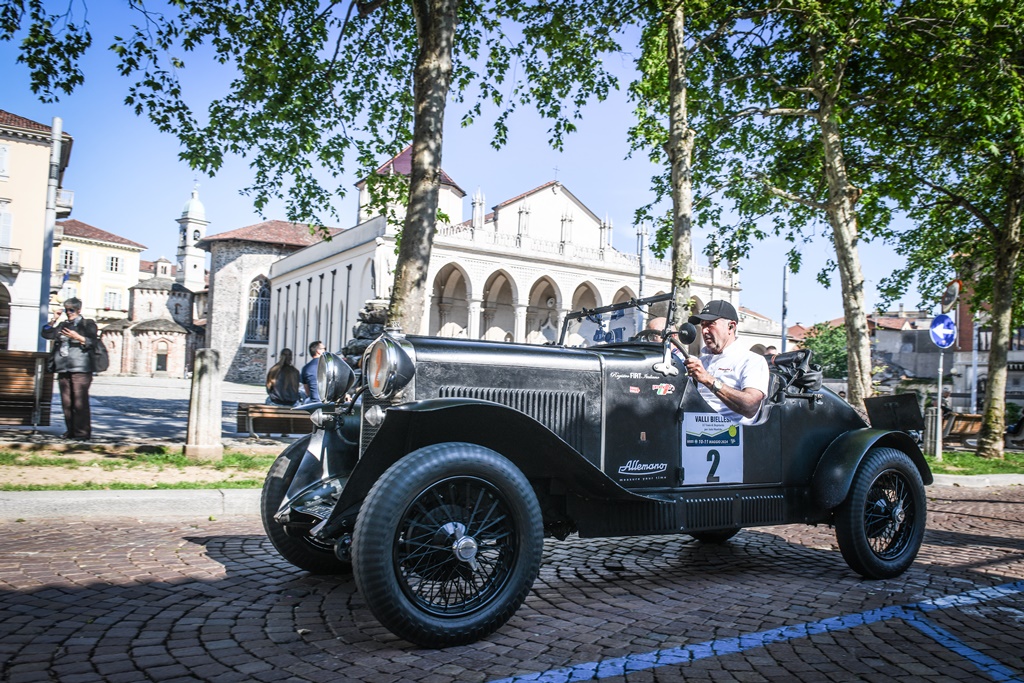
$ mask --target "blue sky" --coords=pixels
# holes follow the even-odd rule
[[[108,50],[116,28],[127,24],[123,10],[112,13],[90,11],[89,18],[94,43],[84,60],[85,84],[56,104],[43,104],[30,92],[27,68],[16,63],[16,44],[0,41],[0,109],[49,125],[54,115],[62,118],[64,130],[75,138],[71,160],[63,185],[76,193],[73,218],[148,246],[142,258],[175,257],[179,216],[196,180],[213,235],[264,220],[239,191],[252,181],[246,160],[231,158],[214,178],[197,175],[177,158],[179,147],[174,137],[158,132],[148,119],[137,117],[123,102],[129,83],[115,71],[115,60]],[[624,92],[617,92],[607,101],[590,105],[560,154],[547,146],[546,124],[530,111],[520,111],[511,118],[508,146],[497,152],[488,145],[491,131],[486,119],[468,128],[460,128],[458,109],[448,107],[442,167],[470,196],[480,187],[488,207],[557,178],[597,215],[613,219],[615,247],[634,253],[636,242],[633,211],[650,200],[649,179],[658,170],[644,158],[627,159],[626,131],[632,120],[631,108]],[[837,273],[832,288],[824,289],[814,279],[832,249],[825,236],[804,248],[801,272],[790,276],[787,324],[810,324],[842,316],[842,306]],[[781,318],[783,261],[788,245],[774,238],[754,246],[750,258],[740,263],[742,305],[777,320]],[[867,303],[872,309],[879,300],[875,287],[900,261],[886,245],[861,245],[861,256],[867,284]],[[186,98],[201,102],[216,95],[224,77],[192,55],[182,77]],[[357,193],[354,188],[338,205],[341,227],[351,227],[357,215]],[[264,210],[267,219],[285,219],[283,204],[272,204]],[[695,250],[706,244],[706,231],[695,228]],[[905,300],[906,308],[914,308],[918,297],[914,291]],[[628,57],[613,66],[629,72]],[[346,183],[350,188],[358,179],[351,174]],[[464,216],[471,216],[467,195]]]

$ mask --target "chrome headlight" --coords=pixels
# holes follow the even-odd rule
[[[363,357],[363,374],[367,388],[373,397],[379,399],[387,399],[406,386],[413,377],[415,370],[413,362],[394,339],[385,335],[380,337],[368,346]]]
[[[353,382],[354,374],[350,366],[339,356],[329,353],[325,353],[320,356],[317,368],[317,387],[323,402],[328,403],[335,403],[343,399]]]

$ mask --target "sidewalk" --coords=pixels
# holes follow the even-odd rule
[[[92,443],[121,447],[161,444],[183,445],[186,441],[191,380],[175,378],[155,378],[121,377],[100,375],[95,377],[90,391],[92,418]],[[227,449],[234,442],[254,443],[247,433],[236,431],[236,412],[238,403],[263,403],[266,397],[264,386],[224,382],[221,387],[222,399],[222,438]],[[66,430],[58,390],[55,385],[51,407],[51,424],[34,432],[31,427],[0,426],[0,444],[21,443],[37,445],[55,445],[69,443],[60,437]],[[294,439],[260,439],[259,443],[282,446]]]

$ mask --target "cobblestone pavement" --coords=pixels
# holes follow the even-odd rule
[[[295,569],[276,555],[255,518],[212,520],[55,519],[0,523],[0,678],[9,682],[58,681],[62,683],[150,681],[364,681],[368,683],[527,680],[675,681],[683,678],[746,681],[984,681],[1024,679],[1024,486],[981,489],[930,487],[929,531],[917,562],[902,578],[864,582],[847,568],[827,527],[777,527],[744,531],[723,546],[704,546],[685,536],[549,541],[539,579],[523,607],[503,629],[476,644],[442,650],[422,650],[396,638],[375,622],[350,577],[315,577]]]

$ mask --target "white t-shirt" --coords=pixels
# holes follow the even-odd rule
[[[757,389],[767,396],[769,381],[769,368],[767,362],[763,356],[743,348],[734,340],[719,354],[712,354],[707,347],[701,349],[700,361],[708,372],[728,386],[741,390],[750,387]],[[742,424],[751,424],[757,416],[747,418],[729,408],[708,387],[698,383],[698,388],[705,401],[721,415]]]

